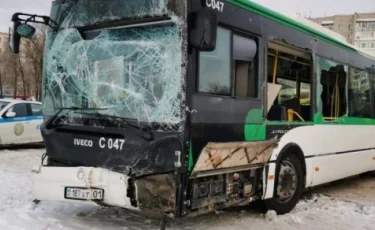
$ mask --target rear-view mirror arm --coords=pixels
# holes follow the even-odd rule
[[[30,22],[32,23],[43,24],[48,26],[55,30],[58,30],[58,26],[57,23],[52,20],[51,20],[49,16],[45,16],[33,14],[18,13],[14,13],[12,17],[12,22],[22,22],[26,23]],[[28,16],[28,18],[26,19],[19,17],[22,16]]]

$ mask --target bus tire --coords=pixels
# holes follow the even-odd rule
[[[298,157],[294,154],[286,153],[282,157],[276,167],[276,172],[274,194],[273,198],[265,200],[265,204],[268,210],[274,210],[279,215],[287,213],[294,209],[296,205],[300,199],[303,188],[303,181],[304,179],[302,165]]]

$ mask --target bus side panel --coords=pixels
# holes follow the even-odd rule
[[[313,182],[313,178],[314,172],[313,170],[314,166],[314,162],[312,158],[308,158],[306,159],[305,160],[306,172],[306,176],[305,187],[308,188],[306,187],[311,187]]]
[[[375,150],[368,150],[366,151],[354,152],[342,154],[337,154],[326,156],[318,157],[314,158],[314,174],[312,182],[312,186],[318,185],[337,180],[363,173],[368,171],[375,170],[375,161],[371,159],[375,156]]]
[[[371,125],[352,125],[338,124],[336,125],[311,125],[298,127],[291,130],[281,137],[278,148],[274,152],[271,161],[273,161],[277,159],[278,154],[287,144],[294,143],[302,149],[305,157],[315,157],[320,155],[324,155],[337,153],[352,152],[361,151],[359,150],[375,149],[375,142],[373,138],[375,135],[375,126]]]
[[[372,138],[375,134],[375,127],[370,125],[344,125],[312,125],[297,127],[289,131],[281,137],[278,147],[274,150],[270,160],[272,162],[276,160],[281,151],[288,144],[293,143],[301,149],[305,157],[306,171],[306,187],[335,180],[369,171],[375,170],[375,143]],[[334,169],[334,174],[330,171]],[[320,175],[317,178],[316,174]]]

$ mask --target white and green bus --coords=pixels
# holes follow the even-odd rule
[[[90,202],[142,211],[149,210],[181,216],[196,215],[231,206],[244,205],[256,200],[264,201],[267,207],[281,214],[291,211],[297,203],[304,189],[318,185],[375,170],[375,94],[374,57],[346,42],[344,38],[303,18],[284,15],[247,0],[54,0],[50,17],[20,14],[13,15],[10,44],[14,52],[18,52],[20,37],[30,37],[34,31],[29,22],[49,24],[45,50],[43,82],[43,102],[45,122],[41,130],[47,150],[41,165],[34,170],[34,192],[36,200],[54,200],[76,202]]]

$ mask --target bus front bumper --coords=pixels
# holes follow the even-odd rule
[[[101,204],[129,209],[138,210],[128,195],[129,189],[129,177],[123,174],[111,171],[103,168],[85,167],[55,167],[37,166],[32,170],[33,178],[33,192],[35,200],[44,201],[60,201],[86,203]]]

